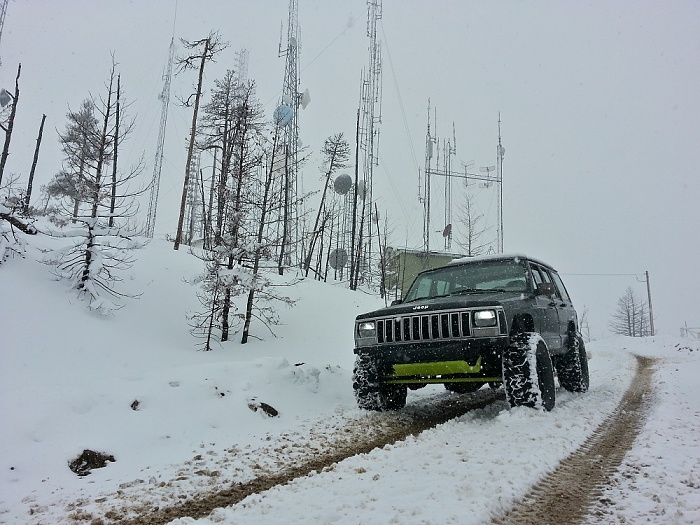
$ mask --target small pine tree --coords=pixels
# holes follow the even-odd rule
[[[73,211],[58,207],[54,222],[60,224],[71,220],[77,224],[76,229],[51,232],[54,236],[71,240],[72,244],[51,254],[46,261],[54,266],[54,272],[61,279],[67,280],[80,296],[87,300],[91,309],[105,314],[124,305],[119,299],[129,295],[116,290],[116,284],[121,281],[117,273],[129,268],[133,262],[132,251],[143,246],[144,242],[136,237],[136,229],[133,221],[136,211],[135,197],[144,192],[146,188],[134,191],[129,188],[143,169],[142,161],[125,173],[113,169],[110,178],[106,175],[108,166],[113,165],[118,148],[128,135],[131,127],[117,109],[120,98],[119,82],[115,88],[115,64],[113,60],[106,100],[101,100],[99,107],[94,100],[84,102],[79,112],[69,112],[65,133],[59,135],[64,153],[64,168],[56,179],[54,188],[61,196],[61,188],[70,189],[63,194],[74,201]],[[83,200],[85,207],[75,206]]]

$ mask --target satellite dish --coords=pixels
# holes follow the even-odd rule
[[[311,99],[308,88],[303,93],[301,97],[301,101],[300,101],[302,109],[304,109],[307,107],[311,100]]]
[[[499,148],[499,152],[498,152],[500,157],[503,158],[505,153],[505,148],[501,145],[499,145],[498,148]]]
[[[296,38],[292,36],[292,37],[289,38],[289,44],[290,48],[295,49],[297,48],[297,42]]]
[[[352,178],[347,174],[342,174],[335,178],[334,184],[334,188],[335,192],[341,195],[344,195],[348,193],[352,186]]]
[[[282,104],[292,107],[293,105],[293,100],[291,96],[286,94],[282,96]]]
[[[294,113],[293,109],[289,105],[282,104],[276,108],[273,114],[273,119],[276,125],[279,126],[284,127],[289,125],[293,119]]]
[[[0,106],[4,108],[5,107],[12,101],[12,96],[3,88],[0,92]]]
[[[338,269],[342,268],[346,265],[348,258],[346,250],[342,248],[337,248],[332,251],[329,257],[329,262],[330,266],[334,269]]]

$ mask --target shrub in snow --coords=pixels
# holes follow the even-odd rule
[[[116,461],[113,455],[106,454],[101,452],[97,452],[86,448],[78,457],[69,462],[69,467],[71,471],[82,477],[90,474],[92,469],[106,467],[108,462],[114,462]]]

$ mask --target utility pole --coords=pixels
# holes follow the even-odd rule
[[[651,335],[653,336],[655,332],[654,327],[653,313],[651,293],[650,289],[649,272],[645,271],[646,282],[648,297],[649,314],[650,326]]]
[[[498,135],[497,158],[497,180],[499,187],[499,203],[498,226],[498,253],[504,253],[503,228],[503,168],[502,168],[505,149],[502,145],[501,140],[501,122],[500,113],[499,111],[498,126]]]

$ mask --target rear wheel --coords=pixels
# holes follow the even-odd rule
[[[555,364],[560,386],[568,391],[582,393],[587,391],[589,387],[589,373],[587,356],[583,339],[578,335],[571,335],[569,349],[567,353],[556,357]]]
[[[514,336],[509,346],[503,353],[502,359],[503,367],[503,378],[506,397],[511,407],[524,406],[542,409],[549,411],[555,407],[555,386],[553,365],[546,344],[538,333],[522,333]]]
[[[360,408],[375,411],[398,410],[404,407],[406,403],[407,389],[406,385],[392,385],[386,384],[381,381],[382,376],[379,362],[368,355],[361,354],[357,356],[353,372],[353,386],[357,403]]]

